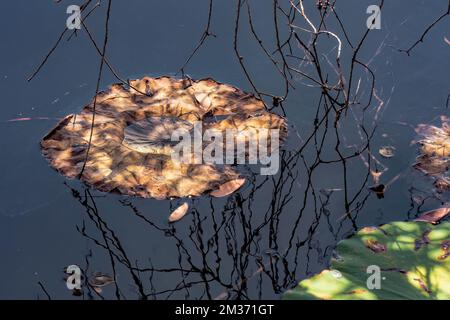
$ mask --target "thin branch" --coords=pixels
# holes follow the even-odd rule
[[[418,40],[411,45],[408,49],[397,49],[401,52],[405,52],[409,57],[411,51],[420,43],[424,42],[424,39],[431,29],[448,15],[450,15],[450,1],[449,1],[447,9],[447,12],[444,13],[440,16],[432,23],[426,28]]]
[[[96,108],[97,100],[103,71],[103,67],[105,63],[105,57],[108,40],[109,30],[109,24],[111,9],[112,0],[108,0],[108,4],[106,16],[104,41],[101,58],[96,87],[95,97],[93,103],[93,110],[91,126],[90,134],[89,138],[88,147],[86,152],[86,156],[81,170],[79,176],[81,178],[87,163],[91,146],[95,122]]]

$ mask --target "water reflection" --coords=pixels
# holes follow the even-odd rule
[[[79,190],[67,184],[73,196],[85,209],[84,221],[77,229],[93,246],[86,258],[85,274],[89,274],[89,260],[99,249],[105,251],[109,257],[114,282],[114,294],[117,299],[127,299],[127,282],[123,283],[117,276],[117,269],[126,270],[128,278],[132,281],[135,292],[140,299],[183,298],[198,299],[237,299],[260,298],[267,296],[266,290],[279,294],[295,285],[301,274],[307,274],[311,264],[327,264],[336,240],[358,228],[357,217],[371,193],[363,182],[357,193],[361,195],[344,205],[349,211],[337,215],[330,212],[329,205],[340,191],[319,189],[313,181],[313,173],[317,167],[310,168],[299,152],[285,151],[281,154],[282,164],[280,173],[273,177],[261,177],[248,171],[248,178],[251,182],[248,189],[230,196],[225,202],[212,198],[192,200],[193,209],[189,215],[179,222],[172,225],[162,225],[140,210],[132,198],[117,199],[129,215],[133,215],[148,227],[147,232],[160,234],[166,248],[171,244],[176,253],[168,264],[160,264],[158,255],[148,256],[146,261],[137,260],[128,252],[121,239],[128,235],[122,235],[110,226],[91,191],[86,188]],[[308,179],[303,185],[303,203],[295,210],[287,209],[293,199],[293,188],[302,181],[301,169],[307,173]],[[265,210],[261,211],[261,203],[257,193],[264,188],[272,190],[271,198],[266,195]],[[88,285],[85,298],[101,298],[101,294],[93,292]],[[209,207],[201,208],[195,204],[201,201],[208,201]],[[168,279],[174,285],[164,285],[164,279]],[[287,220],[290,228],[285,228]],[[325,242],[319,239],[331,239]]]
[[[366,31],[364,11],[372,1],[334,1],[328,4],[309,2],[302,9],[299,1],[269,1],[264,4],[254,0],[188,2],[168,1],[153,3],[146,1],[112,2],[110,41],[105,55],[102,44],[107,1],[83,1],[86,14],[82,33],[63,32],[62,38],[84,44],[59,54],[83,56],[88,45],[93,53],[92,61],[84,61],[73,74],[62,75],[61,67],[66,61],[53,65],[56,48],[43,66],[38,64],[39,76],[29,85],[38,104],[50,106],[30,115],[56,117],[79,110],[78,104],[92,96],[98,75],[89,72],[104,62],[104,86],[116,81],[130,85],[126,78],[145,73],[176,73],[183,78],[213,76],[264,98],[267,109],[287,117],[290,125],[288,140],[281,154],[280,172],[276,176],[262,177],[246,167],[247,188],[225,199],[200,198],[190,199],[192,211],[172,226],[160,218],[170,212],[149,212],[148,207],[162,208],[162,202],[99,194],[74,182],[64,182],[78,207],[67,206],[65,195],[55,197],[62,180],[38,161],[37,138],[30,143],[29,136],[40,137],[51,125],[40,127],[32,121],[2,123],[2,134],[12,138],[3,140],[4,150],[18,152],[6,159],[3,189],[6,204],[1,213],[38,212],[41,218],[26,217],[19,226],[6,220],[4,231],[11,225],[18,229],[55,219],[58,223],[46,233],[29,231],[20,233],[24,240],[5,237],[11,265],[1,270],[15,275],[5,281],[18,295],[39,290],[40,298],[65,297],[65,284],[53,284],[60,277],[49,271],[38,281],[34,278],[19,281],[24,287],[16,287],[18,265],[26,265],[25,274],[53,268],[59,255],[72,264],[77,254],[58,247],[61,235],[53,229],[61,229],[66,241],[75,242],[76,249],[85,250],[83,269],[85,275],[82,297],[86,299],[116,298],[167,299],[172,298],[221,299],[275,298],[299,280],[326,267],[337,242],[362,227],[401,219],[412,219],[419,213],[449,202],[448,193],[435,193],[421,175],[410,168],[416,148],[411,144],[415,123],[432,121],[432,117],[445,113],[448,94],[445,52],[440,45],[443,37],[427,35],[424,43],[413,43],[441,12],[440,4],[416,1],[408,7],[401,3],[378,1],[383,10],[382,31]],[[89,277],[98,271],[111,274],[114,281],[99,293],[89,284]],[[21,112],[29,106],[19,101],[16,92],[23,89],[23,82],[8,80],[16,89],[5,93],[5,105],[19,106]],[[387,141],[396,147],[396,155],[391,159],[380,158],[378,150]],[[5,68],[10,75],[28,73],[32,66],[18,62],[14,68]],[[15,251],[22,244],[39,267],[27,265],[28,260]],[[28,115],[5,109],[3,119],[22,119]],[[47,103],[69,89],[74,92],[73,96]],[[75,223],[82,240],[68,233]],[[51,43],[31,43],[44,52]],[[68,215],[55,218],[47,212],[66,211]],[[15,48],[20,54],[31,52],[32,47]],[[39,187],[19,193],[25,184]],[[22,150],[19,146],[36,147],[32,152]],[[20,124],[27,139],[17,135]],[[41,245],[52,242],[51,251]],[[50,77],[41,70],[54,70]],[[27,164],[16,171],[16,163]],[[171,210],[180,204],[173,199]],[[2,294],[9,297],[10,292],[3,288]],[[414,11],[425,12],[419,18]],[[412,57],[400,51],[404,47]],[[18,42],[5,37],[9,44]],[[149,36],[149,29],[158,30]],[[309,23],[301,12],[308,14]]]

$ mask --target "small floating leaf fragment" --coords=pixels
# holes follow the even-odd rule
[[[89,284],[94,287],[103,287],[110,284],[115,282],[113,278],[110,275],[101,273],[102,272],[95,272],[88,280]]]
[[[222,292],[222,293],[218,295],[218,296],[213,299],[215,300],[225,300],[227,299],[229,295],[228,292]]]
[[[97,272],[88,278],[88,283],[97,294],[101,294],[102,292],[102,287],[106,286],[115,282],[113,278],[107,274],[104,274],[100,272]]]
[[[8,122],[12,122],[25,121],[29,121],[33,119],[28,117],[27,117],[24,117],[20,118],[16,118],[7,120]]]
[[[384,184],[381,184],[368,188],[376,194],[378,199],[382,199],[384,198],[385,186]]]
[[[443,254],[437,258],[439,259],[437,260],[444,260],[448,257],[450,256],[450,241],[443,241],[441,245],[441,249],[443,250]]]
[[[188,203],[185,202],[171,213],[168,220],[171,223],[178,221],[183,218],[186,214],[189,208],[189,207]]]
[[[395,154],[395,147],[391,146],[382,146],[379,150],[380,155],[381,155],[386,158],[390,158],[394,156]]]
[[[15,118],[7,120],[5,121],[10,122],[17,122],[24,121],[41,120],[61,120],[58,118],[40,117],[33,117],[35,118],[27,117],[23,117],[19,118]]]
[[[444,192],[445,191],[450,190],[450,178],[442,177],[438,177],[434,183],[434,185],[438,193]]]
[[[224,197],[229,195],[233,193],[237,190],[246,182],[246,178],[241,178],[239,179],[235,179],[227,182],[221,185],[220,185],[218,189],[211,192],[210,195],[214,197]]]
[[[443,207],[441,208],[429,211],[426,212],[414,220],[415,221],[427,222],[430,223],[435,224],[437,223],[448,215],[450,214],[450,207]]]

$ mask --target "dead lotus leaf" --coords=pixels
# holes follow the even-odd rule
[[[100,272],[95,272],[88,280],[89,284],[94,287],[103,287],[110,284],[115,283],[114,278],[107,274],[104,274]]]
[[[233,193],[237,190],[245,183],[246,179],[242,178],[238,179],[236,179],[225,183],[221,185],[218,189],[211,192],[210,193],[211,196],[218,197],[224,197],[229,195]]]
[[[82,172],[88,148],[94,106],[93,102],[83,108],[80,114],[69,115],[44,137],[41,143],[42,152],[52,167],[68,178],[78,178],[87,184],[101,191],[141,197],[163,199],[173,197],[200,196],[211,190],[216,190],[225,183],[240,178],[239,172],[227,165],[176,163],[169,156],[173,146],[170,136],[175,129],[190,129],[196,121],[202,121],[202,129],[215,129],[220,130],[233,129],[236,133],[245,129],[280,129],[280,141],[287,136],[287,128],[285,119],[267,111],[261,100],[230,85],[219,83],[211,79],[194,80],[165,77],[154,78],[145,77],[141,79],[130,81],[130,87],[120,84],[113,85],[107,90],[98,94],[97,98],[92,142],[85,168]]]
[[[172,223],[181,220],[186,214],[189,208],[189,207],[188,203],[185,202],[171,213],[168,219],[170,223]]]
[[[417,158],[414,167],[427,175],[431,176],[434,180],[434,185],[439,192],[450,190],[450,119],[444,116],[441,116],[442,126],[441,128],[435,126],[422,124],[417,127],[416,132],[421,136],[419,142],[421,146],[420,154]]]
[[[416,130],[416,131],[422,138],[419,142],[421,145],[421,150],[423,154],[426,154],[431,156],[434,155],[441,157],[450,157],[450,119],[442,115],[441,119],[442,123],[442,127],[438,127],[430,125],[420,124]]]

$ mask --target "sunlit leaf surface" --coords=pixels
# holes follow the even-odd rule
[[[240,178],[239,172],[227,165],[176,163],[170,157],[173,143],[170,138],[172,132],[179,128],[189,129],[196,121],[202,121],[204,129],[212,128],[222,131],[230,128],[236,132],[249,128],[262,129],[281,129],[280,137],[284,138],[287,133],[286,121],[281,117],[266,110],[263,102],[254,96],[229,85],[219,83],[211,79],[195,80],[165,77],[155,78],[146,77],[142,79],[130,81],[130,88],[117,84],[97,96],[95,119],[91,146],[84,170],[82,170],[86,157],[90,137],[93,114],[93,103],[84,107],[80,114],[67,116],[41,142],[43,154],[53,167],[68,178],[78,178],[101,191],[161,199],[173,197],[198,196],[219,188],[223,184]]]
[[[446,222],[439,225],[434,225],[424,222],[394,222],[377,228],[371,227],[362,229],[354,236],[339,243],[336,250],[338,259],[332,259],[330,270],[325,270],[311,278],[301,281],[298,286],[285,294],[284,299],[424,299],[450,299],[450,223]],[[372,273],[367,272],[368,266],[376,266],[380,268],[380,288],[369,288],[367,282]]]

